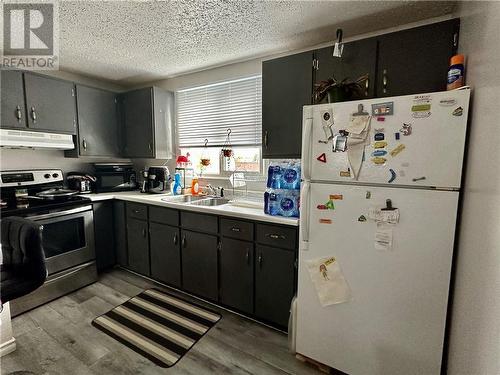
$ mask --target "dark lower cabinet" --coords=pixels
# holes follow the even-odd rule
[[[143,275],[150,276],[150,263],[149,246],[148,223],[147,221],[139,220],[127,216],[128,263],[128,268]]]
[[[285,250],[266,246],[256,245],[255,294],[255,315],[267,321],[286,327],[288,323],[290,304],[294,294],[295,266],[295,252],[290,250]]]
[[[181,287],[181,270],[180,247],[180,237],[179,228],[157,223],[150,222],[149,226],[150,234],[150,249],[151,271],[151,277],[167,284],[177,287]]]
[[[254,243],[224,238],[223,237],[220,255],[220,300],[223,304],[249,314],[253,314],[254,304]]]
[[[187,230],[181,230],[182,280],[183,289],[196,295],[215,301],[218,299],[218,237],[213,235],[198,233]]]
[[[113,206],[113,202],[107,201],[99,202],[93,203],[94,225],[95,246],[96,258],[96,263],[98,271],[100,271],[111,267],[116,263],[115,242],[114,219]]]

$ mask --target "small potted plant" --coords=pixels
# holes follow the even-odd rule
[[[223,157],[229,158],[233,156],[233,150],[232,148],[230,139],[231,129],[228,129],[226,139],[221,150],[221,153]]]
[[[346,78],[340,81],[333,77],[319,83],[315,84],[313,98],[315,103],[320,103],[326,96],[329,103],[340,102],[349,100],[356,94],[360,94],[369,76],[370,75],[366,74],[353,81],[350,78]]]

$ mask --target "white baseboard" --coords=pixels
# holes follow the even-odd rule
[[[11,339],[4,343],[0,345],[0,357],[2,357],[16,350],[16,341],[14,337],[11,338]]]

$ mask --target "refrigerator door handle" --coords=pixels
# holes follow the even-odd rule
[[[303,128],[302,147],[302,176],[304,180],[309,180],[311,177],[311,142],[313,119],[311,118],[306,118],[304,124]]]
[[[309,230],[309,223],[310,217],[309,219],[310,203],[310,181],[304,181],[302,185],[300,201],[301,201],[300,224],[300,239],[301,243],[308,242]]]

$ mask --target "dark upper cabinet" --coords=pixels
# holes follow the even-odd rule
[[[295,251],[274,248],[257,244],[256,249],[255,280],[255,315],[270,322],[286,327],[288,323],[290,304],[294,294],[295,266]]]
[[[9,71],[4,70],[0,71],[2,88],[1,89],[1,107],[0,128],[25,128],[27,125],[26,118],[24,94],[23,75],[21,71]]]
[[[218,297],[218,237],[213,235],[198,233],[187,230],[181,230],[182,283],[183,288],[187,291],[199,296],[216,301]]]
[[[150,266],[149,245],[148,222],[130,217],[127,217],[127,232],[128,254],[128,267],[132,270],[141,274],[148,276],[150,275]]]
[[[70,82],[37,75],[25,72],[24,75],[26,102],[28,116],[28,127],[33,130],[72,134],[76,134],[76,112],[74,83]]]
[[[150,248],[151,270],[151,277],[152,277],[164,283],[177,287],[181,287],[181,269],[180,246],[180,236],[178,228],[158,223],[150,222],[149,226],[150,232]]]
[[[377,38],[370,38],[351,42],[344,44],[343,54],[341,58],[333,57],[333,46],[323,48],[315,51],[314,56],[316,62],[316,66],[314,70],[314,82],[318,83],[333,77],[337,80],[341,81],[347,78],[354,80],[368,73],[368,79],[363,86],[361,90],[352,97],[351,100],[357,100],[371,98],[375,96],[375,85],[377,53]],[[322,102],[326,102],[325,98]]]
[[[113,201],[106,201],[102,202],[97,202],[93,203],[94,227],[96,262],[97,268],[99,271],[113,266],[116,264],[114,220],[113,205]]]
[[[253,243],[233,239],[223,238],[220,254],[220,294],[221,302],[226,305],[241,311],[251,314],[253,313],[254,303],[253,299],[254,295],[254,256]]]
[[[301,150],[302,106],[311,104],[312,100],[313,52],[311,51],[262,62],[262,132],[263,145],[262,150],[263,158],[300,158]]]
[[[120,134],[118,125],[117,102],[117,93],[76,84],[78,129],[78,139],[76,152],[80,156],[105,156],[120,157]]]
[[[377,97],[382,97],[413,94],[446,90],[447,73],[450,57],[456,53],[458,42],[459,18],[437,23],[383,35],[378,37],[379,49],[377,80]]]
[[[124,129],[123,140],[124,144],[123,149],[123,156],[128,157],[151,158],[168,159],[172,157],[172,138],[173,110],[174,102],[173,93],[165,91],[155,87],[150,87],[123,93],[119,97],[122,127]]]

